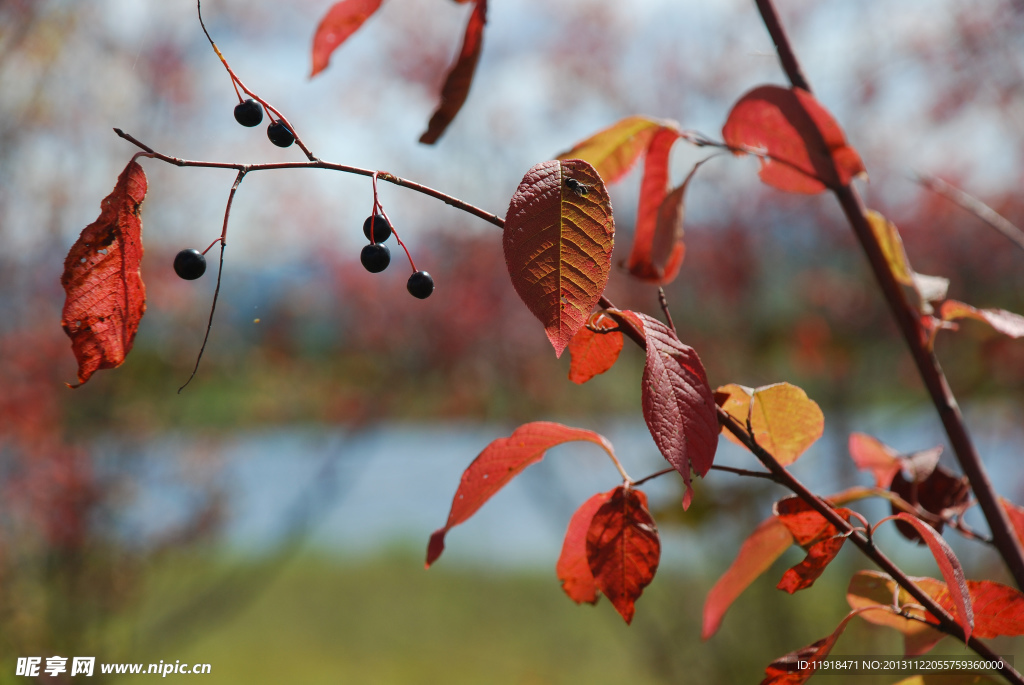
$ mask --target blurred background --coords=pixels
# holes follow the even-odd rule
[[[486,444],[530,420],[555,420],[604,432],[636,478],[663,466],[639,413],[640,352],[627,348],[615,369],[581,387],[567,381],[568,355],[557,361],[540,327],[509,287],[496,228],[417,194],[381,183],[381,198],[394,225],[438,287],[426,302],[408,296],[401,261],[380,275],[366,274],[357,261],[373,196],[368,178],[323,171],[260,172],[246,178],[235,199],[217,316],[199,375],[181,395],[202,340],[216,278],[181,282],[170,267],[178,249],[206,247],[218,236],[232,171],[179,168],[143,158],[150,189],[143,211],[148,309],[126,364],[70,391],[77,367],[60,323],[62,260],[136,149],[111,131],[121,128],[160,152],[189,159],[255,162],[303,160],[233,121],[234,89],[199,28],[192,0],[2,0],[0,4],[0,564],[0,683],[13,681],[17,656],[96,656],[98,662],[210,662],[204,682],[573,683],[759,682],[768,661],[828,634],[847,610],[842,591],[861,558],[847,549],[814,587],[792,598],[773,589],[783,570],[803,557],[795,548],[740,599],[710,642],[699,640],[703,597],[781,490],[716,472],[699,484],[695,506],[682,514],[678,479],[660,478],[648,488],[664,538],[662,566],[628,629],[606,601],[578,608],[562,594],[553,568],[569,516],[590,494],[616,485],[615,470],[593,448],[557,448],[449,536],[447,553],[428,573],[421,568],[427,537],[444,523],[461,471]],[[392,0],[335,54],[327,71],[310,81],[310,38],[329,0],[281,3],[222,0],[204,6],[207,27],[242,81],[284,112],[320,159],[387,171],[430,185],[501,216],[524,171],[627,115],[647,114],[717,137],[732,103],[755,84],[785,82],[753,4],[737,0],[627,3],[593,0],[493,2],[475,82],[463,110],[436,147],[418,144],[462,35],[468,7],[440,0]],[[1018,224],[1024,224],[1024,5],[1015,0],[779,1],[779,8],[810,81],[865,160],[871,182],[860,185],[868,203],[898,223],[916,271],[950,278],[950,298],[1024,313],[1024,256],[979,220],[915,184],[915,173],[937,175],[976,195]],[[688,192],[686,261],[666,294],[682,340],[699,350],[712,384],[793,382],[823,406],[827,434],[793,469],[824,494],[871,480],[853,469],[845,446],[849,432],[863,430],[906,452],[945,443],[939,424],[834,199],[780,194],[759,184],[754,159],[720,158],[704,166]],[[1022,503],[1024,345],[969,321],[938,340],[939,355],[1002,495]],[[854,622],[835,650],[842,654],[900,654],[900,636]],[[636,171],[612,189],[619,239],[614,264],[628,251],[640,175]],[[657,293],[617,271],[607,293],[621,306],[657,313]],[[986,547],[953,540],[972,577],[1007,579]],[[885,534],[881,542],[913,575],[935,574],[927,553]],[[679,145],[672,155],[675,183],[707,152]],[[748,468],[753,460],[723,441],[719,461]],[[887,509],[867,503],[861,510],[876,519]],[[1019,640],[996,650],[1022,654]]]

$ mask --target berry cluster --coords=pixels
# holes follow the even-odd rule
[[[383,214],[378,212],[373,214],[364,221],[363,231],[370,244],[363,247],[360,256],[361,263],[370,273],[379,273],[388,267],[391,258],[389,248],[383,243],[389,239],[393,232],[392,227],[387,219]],[[433,279],[427,271],[415,271],[410,277],[407,283],[407,290],[415,297],[419,299],[425,299],[432,294],[434,287]]]
[[[263,121],[263,106],[250,97],[234,107],[234,117],[239,124],[248,127],[258,126]],[[272,121],[267,130],[267,135],[271,142],[277,146],[283,148],[291,146],[295,139],[293,132],[281,121]]]

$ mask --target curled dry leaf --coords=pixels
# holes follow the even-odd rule
[[[707,596],[703,611],[702,639],[707,641],[718,629],[725,613],[738,596],[758,577],[766,571],[793,543],[793,537],[789,530],[777,516],[773,516],[760,524],[742,544],[736,558],[725,573],[718,580]]]
[[[660,559],[660,541],[655,523],[648,510],[646,495],[641,491],[619,486],[612,491],[609,498],[594,513],[586,538],[587,560],[598,587],[628,624],[635,613],[635,602],[655,575]]]
[[[583,384],[592,378],[609,370],[616,362],[623,346],[622,332],[615,330],[616,325],[612,319],[602,312],[596,312],[588,319],[588,325],[583,327],[573,336],[568,347],[571,357],[569,379],[574,383]],[[591,328],[602,330],[608,332],[594,332]]]
[[[808,92],[799,88],[784,88],[776,86],[761,86],[745,94],[733,107],[723,129],[724,140],[740,154],[749,149],[761,153],[759,177],[767,184],[784,191],[813,194],[824,190],[848,185],[853,178],[866,172],[857,151],[847,144],[844,133],[830,113]]]
[[[866,214],[871,229],[882,250],[884,256],[895,279],[904,285],[914,286],[913,272],[906,254],[902,239],[896,226],[884,216],[875,210],[868,210]]]
[[[979,309],[955,300],[947,300],[940,306],[940,318],[944,321],[950,321],[963,318],[970,318],[986,323],[998,332],[1013,338],[1024,337],[1024,316],[1000,309]]]
[[[606,184],[616,183],[628,172],[648,147],[656,132],[663,129],[678,129],[674,122],[661,121],[643,116],[633,116],[622,120],[582,141],[569,150],[558,155],[557,159],[583,159],[594,167]]]
[[[807,554],[804,560],[787,571],[776,587],[791,594],[811,586],[840,551],[846,539],[833,524],[798,497],[790,497],[776,503],[774,509],[775,514],[788,529],[796,543],[803,547]],[[845,520],[849,521],[851,512],[844,508],[838,508],[834,511]]]
[[[312,69],[310,77],[315,76],[327,67],[332,53],[344,42],[361,27],[364,22],[380,8],[383,0],[341,0],[333,5],[321,20],[314,34],[312,49]]]
[[[910,474],[910,479],[905,478],[902,471],[895,474],[890,485],[890,490],[912,505],[917,506],[939,517],[962,512],[969,506],[971,493],[968,479],[963,476],[957,476],[945,467],[936,465],[942,447],[915,453],[901,460],[901,465]],[[921,542],[921,536],[911,527],[898,521],[897,528],[903,536],[912,541]],[[939,534],[943,531],[942,521],[927,521]],[[892,511],[894,515],[900,511],[898,507],[893,504]]]
[[[506,218],[503,245],[507,267],[516,292],[534,315],[540,320],[558,357],[582,327],[600,298],[609,277],[614,236],[614,224],[611,205],[605,186],[592,166],[581,160],[554,160],[535,165],[524,177],[512,199]],[[580,187],[587,189],[585,193],[577,192]]]
[[[429,121],[428,128],[418,141],[425,144],[434,144],[445,131],[463,105],[468,95],[482,48],[482,41],[487,12],[487,0],[474,0],[474,5],[467,24],[461,50],[447,76],[441,92],[440,104]]]
[[[599,587],[590,568],[587,556],[587,536],[594,516],[603,504],[609,500],[614,491],[593,495],[577,509],[570,520],[556,567],[557,576],[561,581],[564,592],[578,604],[586,602],[592,604],[597,602],[599,595]]]
[[[815,442],[822,436],[824,427],[824,416],[817,403],[810,399],[802,389],[788,383],[780,383],[752,389],[735,384],[724,385],[716,391],[722,398],[721,406],[744,426],[749,415],[755,439],[759,445],[772,454],[780,464],[787,465],[794,462]],[[741,442],[729,432],[724,431],[726,438],[743,447]]]
[[[606,438],[592,431],[570,427],[552,422],[532,422],[520,426],[511,436],[492,441],[476,458],[464,472],[454,498],[446,525],[432,534],[428,546],[426,566],[430,566],[443,552],[445,535],[453,527],[467,520],[491,497],[528,466],[541,460],[548,449],[570,441],[588,441],[598,445],[609,454],[613,454],[613,448]]]
[[[78,367],[78,386],[86,382],[96,370],[119,367],[131,349],[140,321],[145,311],[145,288],[139,271],[143,252],[140,208],[147,191],[147,181],[143,168],[133,160],[122,171],[112,192],[102,202],[99,218],[84,229],[66,257],[61,282],[66,293],[61,325],[71,340]]]
[[[622,312],[622,316],[642,324],[646,343],[646,362],[642,379],[642,407],[645,420],[655,442],[664,458],[682,475],[686,489],[683,501],[684,510],[692,501],[691,469],[702,477],[711,469],[717,448],[719,428],[716,405],[702,363],[694,350],[680,342],[674,331],[658,320],[645,314],[633,312]]]

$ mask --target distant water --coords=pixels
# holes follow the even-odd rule
[[[212,484],[226,495],[227,516],[220,534],[221,545],[236,553],[264,555],[294,540],[346,557],[369,555],[386,547],[405,546],[424,548],[431,532],[444,524],[463,469],[491,440],[511,434],[512,425],[386,423],[360,431],[320,428],[249,431],[220,438],[216,443],[186,435],[166,435],[143,446],[141,458],[135,458],[137,484],[133,504],[121,521],[126,536],[144,542],[182,523],[197,502],[197,489]],[[544,461],[528,468],[469,520],[449,533],[444,562],[511,566],[552,566],[557,557],[568,519],[577,506],[595,492],[611,490],[620,480],[612,464],[596,444],[572,443],[551,450]],[[1024,422],[1019,409],[1003,407],[969,415],[975,438],[1001,494],[1024,503]],[[909,410],[877,412],[847,422],[847,428],[870,433],[900,450],[911,451],[945,443],[934,414]],[[856,484],[871,485],[870,476],[856,473],[846,462],[846,436],[827,430],[825,436],[791,469],[818,493],[831,493]],[[642,419],[579,424],[608,436],[632,477],[638,478],[665,467]],[[710,554],[735,553],[737,538],[748,531],[698,528],[665,536],[663,557],[684,564],[698,565]],[[674,504],[679,499],[678,477],[669,475],[643,486],[654,506]],[[722,438],[716,463],[756,469],[760,466],[744,451]],[[729,474],[712,472],[713,485],[744,487],[745,481]],[[877,518],[888,512],[877,504],[868,516]],[[948,449],[942,461],[956,468]]]

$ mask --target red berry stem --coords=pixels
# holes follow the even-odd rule
[[[225,237],[221,236],[214,240],[206,249],[200,253],[205,256],[206,253],[215,245],[219,242],[223,243]],[[226,231],[226,225],[225,228]]]
[[[382,206],[379,206],[380,212],[385,218],[390,226],[393,234],[397,242],[403,249],[412,268],[413,273],[417,271],[411,254],[405,244],[401,239],[394,225],[390,220]]]

